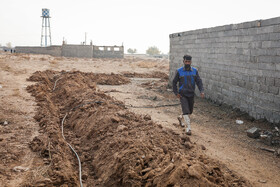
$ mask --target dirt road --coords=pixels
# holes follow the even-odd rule
[[[246,136],[245,130],[253,126],[269,129],[269,124],[259,121],[253,121],[245,115],[228,107],[216,105],[207,100],[196,99],[195,111],[191,118],[193,126],[193,134],[190,139],[186,138],[176,119],[181,107],[177,105],[178,101],[167,88],[168,60],[123,59],[119,60],[60,58],[43,55],[20,55],[0,54],[0,93],[1,99],[0,124],[0,183],[4,186],[39,186],[54,185],[75,186],[79,185],[79,168],[76,158],[67,145],[66,140],[74,146],[81,158],[83,171],[82,179],[85,186],[127,186],[132,185],[145,186],[216,186],[280,186],[280,160],[272,154],[259,149],[264,144]],[[67,113],[65,120],[65,141],[61,134],[61,122]],[[235,122],[236,118],[243,120],[244,124],[238,126]]]

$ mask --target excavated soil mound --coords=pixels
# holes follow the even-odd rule
[[[79,186],[79,171],[77,159],[67,145],[66,140],[74,147],[80,157],[82,164],[82,174],[83,184],[87,186],[251,186],[248,182],[231,171],[217,161],[207,158],[203,152],[206,147],[193,144],[188,137],[180,135],[153,122],[150,116],[142,116],[134,114],[126,109],[123,103],[112,98],[97,90],[96,85],[100,79],[109,84],[105,75],[76,72],[62,72],[46,71],[44,72],[37,72],[29,79],[39,83],[28,87],[28,91],[35,97],[38,104],[38,111],[35,117],[41,127],[41,134],[32,141],[30,148],[40,154],[48,168],[40,180],[34,180],[31,175],[25,183],[30,186],[57,186],[62,185],[67,186]],[[128,83],[119,75],[108,75],[109,79],[116,76],[111,83]],[[67,115],[64,121],[64,133],[66,141],[62,138],[61,121]]]
[[[132,72],[134,73],[126,72],[122,72],[122,73],[125,77],[134,78],[132,77],[143,78],[159,78],[164,80],[168,80],[168,75],[166,73],[158,71],[154,71],[151,73],[140,73]]]

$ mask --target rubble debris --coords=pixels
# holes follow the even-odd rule
[[[146,121],[151,120],[151,116],[147,114],[145,115],[143,116],[145,117],[143,117]]]
[[[10,123],[6,120],[0,120],[0,125],[1,125],[5,126],[9,124]]]
[[[18,172],[22,172],[27,171],[30,169],[27,167],[17,166],[13,168],[13,171]]]
[[[280,148],[276,150],[275,149],[274,155],[275,153],[275,156],[279,157],[280,155]]]
[[[258,180],[258,182],[263,183],[267,183],[267,181],[265,180]]]
[[[254,127],[246,131],[247,132],[247,136],[251,138],[256,138],[260,137],[260,129],[256,128],[258,127]]]
[[[264,144],[269,146],[274,145],[280,145],[280,133],[278,127],[276,127],[271,131],[266,130],[262,130],[256,127],[254,127],[246,131],[247,132],[247,136],[251,138],[260,138],[261,142],[265,143]]]
[[[236,123],[240,125],[244,123],[242,120],[236,120]]]
[[[122,131],[127,129],[127,126],[123,125],[119,125],[117,128],[117,131]]]
[[[276,149],[267,148],[263,147],[260,147],[261,150],[263,150],[274,153],[275,156],[280,156],[280,148]]]
[[[272,133],[268,131],[266,131],[260,135],[261,140],[264,144],[268,145],[272,145]]]
[[[276,150],[268,148],[262,147],[259,148],[262,150],[263,150],[274,153],[275,151]]]

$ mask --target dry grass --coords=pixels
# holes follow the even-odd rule
[[[58,68],[59,66],[59,62],[56,60],[50,60],[49,63],[52,69],[53,68]]]
[[[136,65],[141,68],[151,68],[159,66],[158,65],[158,63],[157,62],[153,62],[147,61],[149,62],[143,61],[142,62],[138,62]]]
[[[50,60],[49,63],[54,65],[59,63],[58,62],[57,60],[56,60]]]
[[[62,57],[56,57],[55,60],[60,61],[64,60],[64,58]]]
[[[22,59],[30,61],[28,60],[30,60],[30,56],[28,55],[25,55],[21,56]]]
[[[12,72],[12,68],[10,66],[6,65],[4,66],[2,66],[1,69],[8,72]]]
[[[45,61],[49,59],[42,57],[40,59],[41,61]]]
[[[14,53],[14,56],[22,56],[22,53]]]
[[[16,96],[17,97],[21,96],[20,91],[17,87],[16,89],[13,89],[13,93],[12,96]]]
[[[14,73],[15,75],[26,74],[28,70],[26,69],[21,69],[23,70],[14,71]]]

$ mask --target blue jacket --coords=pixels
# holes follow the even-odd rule
[[[195,93],[195,85],[196,83],[198,87],[201,93],[202,92],[204,91],[202,81],[200,77],[196,68],[192,67],[191,68],[190,70],[186,70],[185,67],[182,67],[178,69],[177,68],[175,76],[173,80],[173,91],[176,96],[179,93],[182,96],[189,97],[193,97]],[[177,83],[178,81],[179,83],[179,91],[178,93]]]

